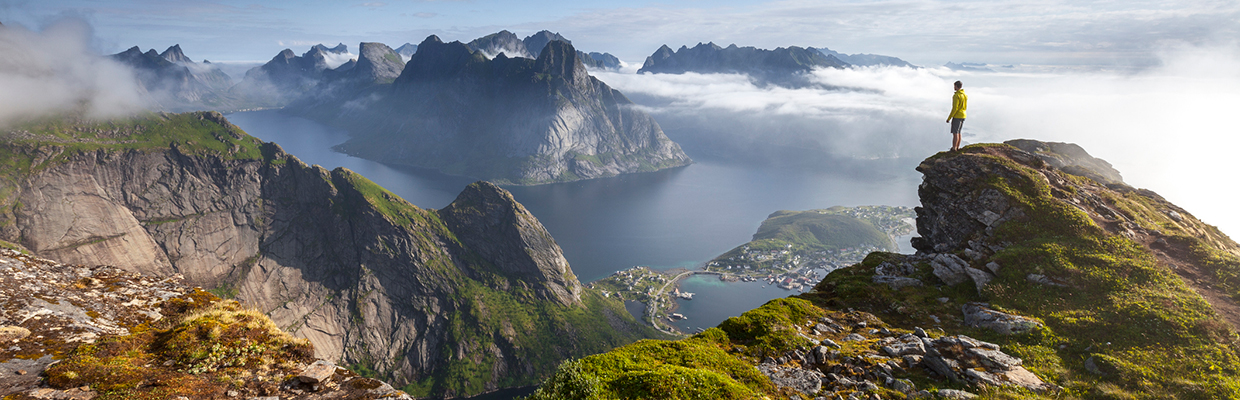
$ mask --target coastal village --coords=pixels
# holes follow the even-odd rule
[[[862,243],[854,246],[830,248],[819,244],[765,240],[755,240],[706,263],[700,270],[677,269],[661,271],[645,266],[635,266],[589,284],[590,289],[599,290],[605,297],[615,296],[623,300],[641,302],[644,306],[644,314],[635,316],[668,333],[680,332],[671,322],[688,318],[677,312],[677,299],[692,300],[695,294],[679,290],[678,281],[694,274],[713,275],[726,282],[760,282],[797,293],[808,290],[833,270],[855,264],[873,251],[895,251],[894,242],[896,237],[914,232],[912,221],[915,215],[910,207],[864,206],[847,208],[839,207],[828,210],[814,210],[845,215],[868,222],[890,239],[889,243]]]

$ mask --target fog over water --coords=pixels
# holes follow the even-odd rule
[[[1142,70],[1113,71],[1059,67],[1015,66],[1011,68],[992,66],[997,72],[968,72],[937,68],[876,67],[816,70],[809,77],[818,84],[804,89],[754,85],[742,74],[689,74],[677,75],[592,72],[602,80],[625,94],[657,118],[671,139],[678,141],[694,158],[720,160],[732,164],[784,166],[807,170],[857,171],[854,160],[876,158],[921,159],[950,146],[946,120],[954,80],[962,80],[970,100],[964,138],[966,143],[997,142],[1019,138],[1078,143],[1093,155],[1111,162],[1130,185],[1153,190],[1202,219],[1234,236],[1240,234],[1240,215],[1231,207],[1240,190],[1228,177],[1234,169],[1234,155],[1240,144],[1233,116],[1240,107],[1240,44],[1214,46],[1165,45],[1159,53],[1162,65]]]

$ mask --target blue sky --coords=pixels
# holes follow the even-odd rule
[[[625,61],[638,63],[664,43],[676,47],[710,41],[768,48],[793,45],[827,47],[847,53],[873,53],[897,56],[921,65],[939,65],[948,61],[1005,64],[1140,66],[1155,62],[1158,50],[1169,45],[1215,45],[1240,43],[1240,2],[1233,1],[946,1],[924,0],[868,1],[702,1],[698,0],[632,1],[499,1],[385,0],[288,2],[243,0],[203,1],[169,0],[0,0],[0,22],[37,29],[65,16],[83,18],[95,28],[95,48],[104,53],[117,52],[134,45],[161,50],[178,42],[191,58],[219,61],[265,61],[286,47],[302,53],[313,43],[344,43],[355,49],[359,41],[380,41],[395,47],[406,42],[418,43],[431,33],[447,40],[467,40],[505,28],[523,36],[544,29],[560,32],[582,50],[614,53]]]

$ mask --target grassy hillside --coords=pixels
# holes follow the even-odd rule
[[[898,249],[891,236],[911,233],[913,227],[904,220],[915,217],[913,211],[906,207],[873,206],[837,207],[826,209],[799,211],[778,211],[769,215],[753,236],[753,240],[718,256],[707,265],[707,270],[743,274],[757,274],[780,273],[804,266],[830,268],[860,261],[869,251],[879,250],[894,251]]]

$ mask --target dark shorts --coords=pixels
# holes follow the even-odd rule
[[[964,118],[953,118],[951,122],[951,134],[960,134],[962,129],[963,124],[965,120]]]

